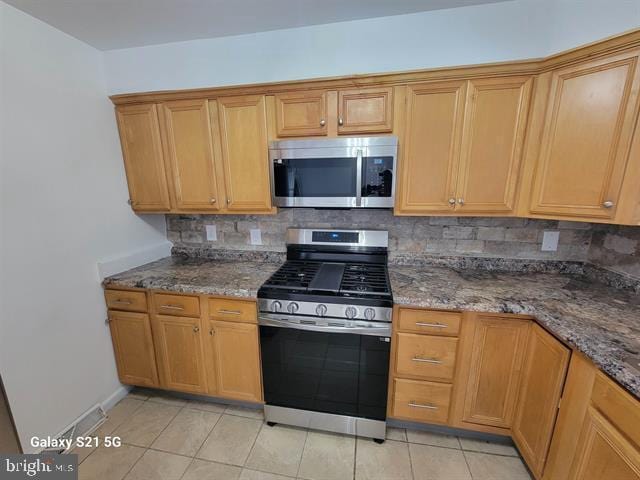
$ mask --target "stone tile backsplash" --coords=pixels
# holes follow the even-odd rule
[[[589,262],[601,267],[636,278],[640,279],[640,227],[620,226],[594,226],[588,258]]]

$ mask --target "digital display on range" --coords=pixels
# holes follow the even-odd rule
[[[336,232],[312,231],[312,242],[321,242],[344,243],[359,243],[359,232]]]

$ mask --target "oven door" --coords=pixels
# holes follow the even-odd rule
[[[265,401],[267,405],[383,421],[386,417],[391,324],[384,322],[366,322],[319,319],[300,320],[285,316],[262,314],[260,318],[260,335]]]

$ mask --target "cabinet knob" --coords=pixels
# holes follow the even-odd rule
[[[215,204],[216,203],[216,199],[215,198],[211,198],[210,201],[211,204]]]
[[[211,328],[209,332],[209,335],[212,336],[213,336],[215,332],[213,328]]]
[[[320,122],[320,126],[325,126],[326,123],[324,119],[321,119]]]
[[[133,201],[130,199],[128,199],[127,202],[127,204],[131,206],[133,205]]]
[[[199,328],[198,326],[194,326],[193,328],[193,332],[198,333],[200,329]]]
[[[229,204],[230,204],[232,200],[230,199],[232,198],[227,198],[226,203]]]
[[[452,207],[455,206],[456,203],[456,199],[454,198],[450,198],[448,201],[448,202]]]
[[[463,198],[459,198],[458,200],[458,204],[460,205],[464,205],[464,200]]]
[[[341,127],[342,126],[344,122],[343,123],[343,119],[344,118],[340,117],[338,119],[338,123]]]
[[[611,208],[615,205],[614,204],[612,201],[606,201],[603,203],[603,207],[606,208]]]

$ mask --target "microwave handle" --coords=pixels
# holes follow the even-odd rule
[[[362,178],[363,150],[359,148],[357,151],[356,164],[356,206],[359,207],[362,205]]]

